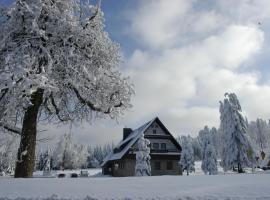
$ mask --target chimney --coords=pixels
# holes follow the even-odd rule
[[[130,132],[131,134],[133,130],[130,128],[123,128],[123,140],[125,140],[130,134]]]

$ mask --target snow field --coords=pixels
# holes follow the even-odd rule
[[[68,178],[61,179],[57,178],[44,178],[22,179],[0,178],[0,200],[15,199],[19,200],[22,199],[86,199],[172,199],[194,199],[237,200],[270,200],[270,174],[226,174],[228,175],[196,176],[163,176],[141,177],[135,177],[115,178],[111,177],[95,178],[78,178],[74,179]]]

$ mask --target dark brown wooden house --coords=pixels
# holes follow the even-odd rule
[[[104,175],[110,175],[119,177],[128,176],[134,176],[135,170],[137,143],[138,139],[142,134],[150,141],[151,149],[151,167],[152,175],[181,175],[182,171],[178,163],[180,159],[181,153],[181,147],[177,141],[159,119],[157,117],[143,125],[137,129],[133,130],[129,128],[123,128],[123,139],[114,149],[104,160],[102,164],[102,170]]]

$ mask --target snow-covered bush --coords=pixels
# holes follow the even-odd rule
[[[222,157],[222,165],[225,171],[235,169],[237,168],[238,172],[243,172],[243,167],[254,167],[255,161],[255,154],[251,144],[248,137],[247,132],[246,122],[242,115],[242,110],[239,102],[236,95],[233,93],[229,93],[231,94],[226,93],[224,101],[220,103],[220,129],[222,132],[222,139],[224,144],[223,148]]]
[[[182,136],[181,139],[181,143],[182,149],[180,161],[179,163],[182,169],[182,171],[186,171],[188,176],[189,174],[190,173],[195,171],[195,170],[194,152],[192,146],[190,142],[186,136]]]
[[[138,151],[136,151],[136,159],[135,172],[135,176],[150,176],[151,174],[151,167],[150,158],[151,160],[150,153],[150,149],[149,144],[150,146],[150,141],[144,138],[144,134],[142,134],[138,140],[137,143],[138,147]]]

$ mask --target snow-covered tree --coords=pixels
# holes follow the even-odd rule
[[[267,121],[262,119],[257,119],[256,121],[252,121],[249,123],[248,124],[248,133],[255,145],[257,150],[261,152],[265,151],[269,146],[270,144],[270,128],[268,125]]]
[[[58,143],[56,148],[53,153],[53,167],[57,169],[63,169],[61,170],[68,169],[73,169],[74,157],[74,151],[73,144],[71,138],[71,134],[66,134],[62,137],[61,137]]]
[[[35,159],[35,151],[38,119],[65,122],[85,119],[89,121],[98,117],[108,116],[115,118],[131,107],[130,98],[134,94],[133,87],[121,74],[116,68],[121,60],[119,52],[119,46],[112,41],[104,30],[104,17],[99,5],[95,6],[91,5],[88,0],[18,0],[8,8],[0,10],[0,126],[4,129],[21,135],[21,141],[18,153],[18,158],[23,158],[16,165],[15,177],[31,177],[34,169]],[[21,124],[22,128],[16,126]]]
[[[201,167],[205,174],[207,174],[212,175],[217,174],[218,171],[217,166],[217,158],[216,151],[213,144],[212,139],[212,138],[208,136],[209,137],[204,140],[208,140],[207,141],[205,145],[206,146],[204,152],[202,163]]]
[[[239,173],[243,172],[243,167],[253,167],[255,161],[254,158],[255,157],[253,149],[248,137],[247,133],[247,129],[245,120],[242,115],[242,110],[239,102],[236,95],[233,93],[229,93],[231,94],[226,93],[224,101],[220,103],[220,129],[222,132],[224,147],[223,145],[222,160],[222,165],[225,171],[237,168]]]
[[[44,162],[43,171],[50,171],[51,169],[51,150],[49,149],[47,149],[46,153],[45,151]]]
[[[87,149],[84,145],[76,144],[72,141],[72,139],[71,134],[66,134],[62,137],[61,137],[55,149],[54,150],[52,158],[53,162],[53,168],[56,169],[71,169],[86,168],[87,166],[88,153]]]
[[[149,144],[150,146],[150,141],[144,138],[144,134],[142,134],[138,140],[137,144],[138,146],[138,151],[136,151],[136,159],[135,172],[135,176],[150,176],[151,174],[151,167],[150,158],[151,160],[150,153],[150,149]]]
[[[190,142],[186,136],[182,136],[181,139],[181,145],[182,149],[180,161],[179,163],[182,169],[182,171],[186,171],[187,173],[187,175],[190,175],[188,174],[195,171],[194,154],[194,152],[192,146]]]
[[[79,169],[83,169],[87,168],[87,160],[88,154],[87,149],[84,145],[80,145],[78,144],[74,146],[75,156],[74,168],[76,169],[81,168]]]
[[[14,172],[16,159],[16,152],[18,144],[19,139],[17,135],[12,134],[8,134],[1,132],[0,133],[0,172],[4,173],[5,174],[10,174]]]
[[[53,167],[53,160],[52,156],[53,157],[52,153],[53,153],[51,148],[47,147],[47,149],[43,152],[42,150],[37,156],[38,158],[36,166],[36,169],[42,171],[50,171]]]

